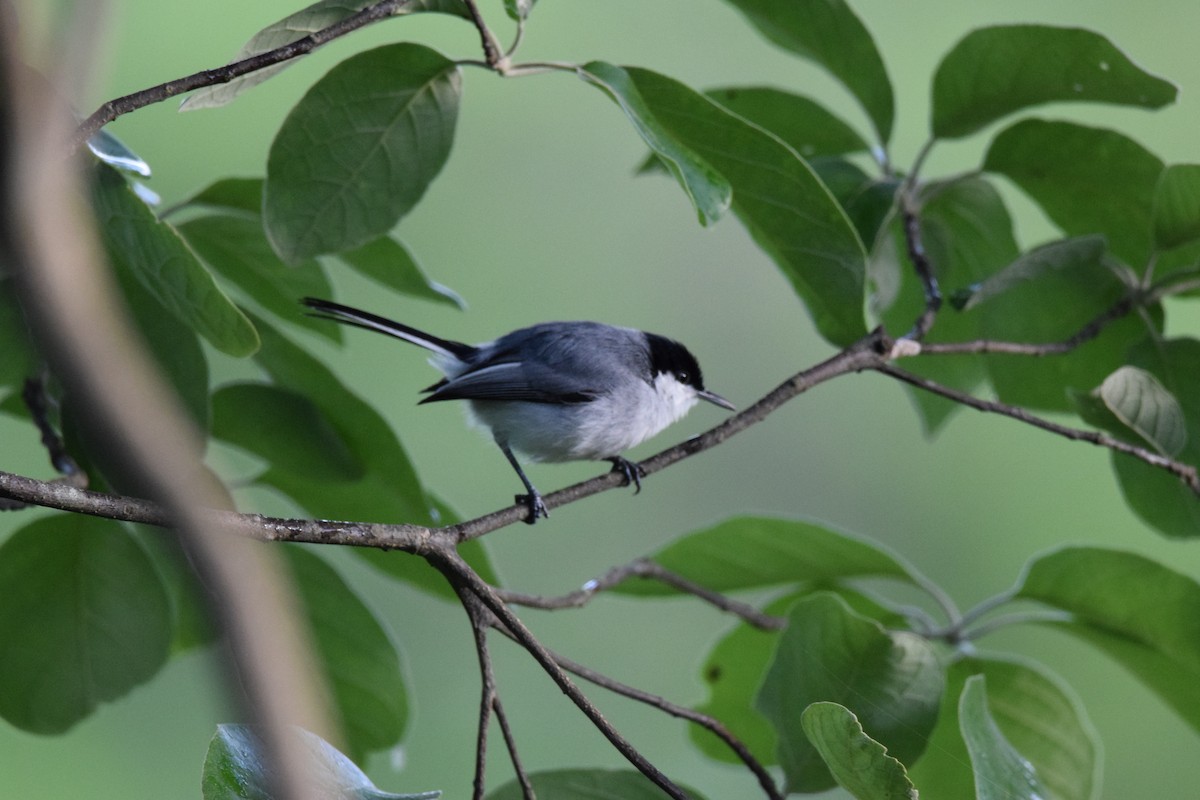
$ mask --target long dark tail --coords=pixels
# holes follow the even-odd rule
[[[463,361],[467,360],[477,351],[474,346],[459,342],[443,339],[372,313],[327,300],[305,296],[301,302],[312,311],[311,316],[322,318],[382,333],[408,342],[437,353]]]

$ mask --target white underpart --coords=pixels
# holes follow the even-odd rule
[[[637,381],[619,396],[608,395],[586,403],[561,405],[526,402],[471,401],[468,406],[473,423],[490,431],[497,440],[505,442],[533,461],[599,460],[617,456],[656,434],[685,415],[698,400],[695,389],[666,374],[659,374],[652,384]]]

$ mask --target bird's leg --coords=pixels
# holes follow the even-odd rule
[[[506,457],[517,473],[529,493],[525,495],[515,495],[515,501],[526,505],[529,511],[529,515],[526,521],[530,525],[535,524],[538,516],[549,518],[548,510],[540,494],[528,479],[507,443],[496,439],[497,443]]]
[[[628,460],[620,456],[617,456],[606,459],[614,465],[612,471],[621,473],[625,479],[625,485],[635,485],[635,494],[640,493],[641,489],[641,484],[640,479],[645,473],[640,464]]]

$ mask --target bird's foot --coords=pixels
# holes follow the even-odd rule
[[[536,490],[532,490],[528,495],[515,495],[515,502],[526,506],[530,515],[526,518],[525,522],[530,525],[535,524],[539,516],[545,518],[549,518],[549,511],[540,494]]]
[[[635,486],[635,494],[640,493],[641,489],[641,478],[646,474],[641,465],[619,456],[606,459],[613,464],[612,471],[621,473],[624,477],[626,486],[631,485]]]

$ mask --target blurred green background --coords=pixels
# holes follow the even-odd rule
[[[790,288],[732,218],[702,230],[681,191],[664,177],[634,178],[644,148],[614,104],[568,74],[509,80],[468,68],[457,139],[450,163],[398,232],[433,278],[454,288],[471,303],[468,312],[384,296],[356,275],[338,275],[339,297],[453,338],[474,342],[543,318],[594,318],[678,336],[698,354],[710,388],[745,406],[790,374],[828,355]],[[825,384],[730,443],[652,478],[640,496],[614,491],[554,512],[548,524],[502,530],[487,542],[508,585],[529,592],[562,593],[685,532],[736,514],[763,513],[812,518],[879,540],[907,557],[965,607],[1012,584],[1027,557],[1064,541],[1127,548],[1200,577],[1200,543],[1163,541],[1124,506],[1105,453],[1002,420],[964,411],[931,443],[899,387],[875,374]],[[1194,49],[1200,6],[1189,0],[1138,6],[1112,0],[1079,3],[856,0],[855,7],[877,39],[896,89],[898,118],[892,159],[905,168],[927,134],[929,80],[942,54],[970,29],[991,23],[1033,21],[1089,27],[1108,34],[1138,62],[1182,86],[1180,103],[1159,113],[1097,107],[1047,107],[1041,115],[1117,127],[1169,162],[1200,160],[1200,64]],[[202,755],[216,723],[230,718],[212,658],[193,653],[173,661],[159,678],[59,737],[43,738],[0,727],[0,797],[198,797]],[[644,65],[695,86],[767,84],[811,94],[865,130],[854,103],[825,74],[763,42],[729,6],[716,0],[543,0],[535,9],[520,58]],[[271,137],[289,108],[318,77],[352,52],[394,40],[422,41],[455,58],[478,58],[478,36],[460,20],[431,15],[388,22],[334,43],[223,109],[179,114],[173,101],[121,118],[110,128],[155,168],[150,184],[169,206],[219,176],[262,174]],[[386,619],[405,656],[416,711],[403,747],[366,765],[379,786],[399,792],[443,788],[450,799],[468,795],[479,678],[462,610],[390,582],[347,553],[327,553]],[[1200,779],[1200,739],[1115,665],[1051,631],[1006,631],[982,643],[1034,656],[1076,686],[1105,743],[1104,798],[1193,796]],[[491,444],[461,424],[461,408],[415,406],[416,392],[435,377],[420,354],[381,338],[350,331],[344,351],[309,342],[358,393],[380,408],[400,434],[427,484],[467,516],[506,504],[517,488],[513,474]],[[77,102],[87,113],[103,100],[226,61],[252,32],[303,5],[295,0],[180,2],[129,0],[113,3],[105,26],[95,31],[96,65]],[[582,611],[524,615],[549,647],[684,704],[702,699],[698,663],[731,622],[687,600],[650,604],[604,597]],[[624,764],[523,653],[497,642],[500,688],[530,769]],[[700,761],[680,723],[595,691],[600,706],[662,770],[719,798],[756,797],[756,785],[742,770]],[[46,475],[33,430],[1,419],[2,469]],[[31,60],[57,58],[45,34],[70,4],[18,1]],[[937,148],[927,176],[973,168],[991,133]],[[1010,190],[1022,244],[1034,244],[1053,235],[1038,211]],[[645,455],[719,421],[721,412],[707,406],[633,455]],[[594,465],[533,466],[530,478],[545,492],[597,472]],[[1169,334],[1200,335],[1200,313],[1177,304],[1168,310]],[[292,514],[282,499],[245,491],[245,509]],[[499,0],[482,0],[485,12],[503,40],[511,34]],[[496,786],[510,776],[497,741],[490,780]],[[29,512],[0,518],[0,537],[34,517]],[[220,360],[218,375],[244,375],[247,367]]]

